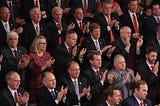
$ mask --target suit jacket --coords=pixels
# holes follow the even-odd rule
[[[24,76],[23,76],[25,72],[23,69],[23,71],[18,69],[17,65],[22,56],[22,55],[27,54],[27,50],[23,47],[21,46],[17,46],[18,58],[19,59],[15,59],[15,58],[10,48],[8,47],[10,46],[7,46],[2,49],[1,50],[1,54],[3,55],[3,59],[1,65],[2,69],[1,74],[0,86],[2,86],[2,88],[5,84],[5,76],[9,71],[13,70],[17,72],[18,72],[24,82]]]
[[[7,86],[6,89],[5,87],[2,91],[1,89],[0,96],[0,106],[16,106],[16,104],[14,98],[11,93],[9,89],[8,88]],[[22,88],[18,88],[17,92],[18,92],[19,95],[19,92],[22,96],[24,92],[24,89]]]
[[[122,92],[122,97],[123,99],[131,95],[132,95],[132,91],[135,79],[134,73],[133,70],[129,69],[127,69],[123,70],[124,74],[123,78],[124,77],[125,78],[128,72],[132,72],[131,73],[125,85],[123,82],[124,80],[120,74],[120,71],[114,68],[108,72],[110,73],[114,73],[113,81],[109,82],[111,85],[109,86],[115,86],[120,88]],[[128,88],[127,89],[127,90],[124,89]],[[125,95],[126,94],[128,95]]]
[[[160,99],[160,95],[159,97],[160,93],[159,86],[160,86],[159,84],[159,80],[160,76],[158,72],[158,76],[157,76],[151,72],[151,70],[147,63],[142,63],[137,69],[137,70],[141,77],[141,79],[146,81],[148,85],[148,97],[152,102],[153,105],[158,104]]]
[[[112,53],[112,57],[113,59],[116,54],[122,54],[120,55],[124,56],[124,59],[125,57],[127,67],[131,66],[132,64],[134,70],[135,65],[136,67],[135,60],[138,59],[139,59],[140,55],[137,55],[136,52],[136,41],[131,42],[133,41],[132,40],[130,41],[132,45],[131,45],[129,53],[127,53],[127,51],[125,49],[126,46],[125,45],[121,39],[120,38],[116,40],[111,44],[116,47],[115,51]]]
[[[107,105],[106,100],[104,101],[103,102],[96,105],[97,106],[108,106],[108,103]],[[122,106],[119,104],[117,105],[113,105],[116,106]]]
[[[94,0],[88,0],[88,6],[86,11],[87,13],[91,13],[95,15],[98,14],[97,8],[96,5],[96,1]],[[82,0],[70,0],[70,5],[72,10],[73,9],[74,11],[75,8],[80,7],[84,8],[82,2]]]
[[[62,104],[60,100],[59,104],[55,104],[57,103],[54,101],[52,96],[50,92],[46,86],[44,86],[37,92],[36,93],[35,97],[37,105],[38,106],[64,106],[62,105],[63,103]],[[57,92],[58,92],[55,88],[55,92],[57,96]]]
[[[20,37],[20,44],[27,48],[29,51],[30,46],[32,43],[34,39],[37,35],[36,36],[36,31],[32,22],[31,21],[27,23],[23,26],[23,32],[21,36]],[[46,36],[48,31],[47,30],[46,24],[42,21],[39,22],[40,31],[40,35]]]
[[[65,34],[67,30],[67,26],[65,22],[63,20],[62,23],[62,28],[63,28],[60,34],[58,31],[58,28],[54,20],[52,19],[53,20],[47,23],[48,31],[48,35],[46,35],[48,44],[47,46],[47,50],[51,53],[52,56],[53,54],[53,52],[55,49],[59,44],[58,45],[59,37],[61,37],[62,41],[61,40],[62,44],[65,38]]]
[[[155,34],[156,36],[156,29],[158,25],[158,24],[154,16],[153,15],[149,17],[148,17],[145,22],[145,34],[144,38],[146,35],[146,40],[149,41],[155,39],[156,38]]]
[[[101,29],[101,38],[105,39],[105,40],[107,44],[111,44],[111,40],[110,33],[107,28],[108,24],[108,23],[104,15],[103,14],[102,12],[101,14],[100,14],[96,16],[95,17],[95,21],[100,25]],[[115,39],[119,38],[119,29],[115,28],[116,27],[112,27],[112,31]],[[119,21],[119,17],[117,13],[111,13],[110,17],[111,15],[111,20],[115,20]]]
[[[6,41],[7,35],[7,33],[2,23],[2,21],[0,21],[0,47],[4,47],[2,46],[7,45]],[[9,20],[9,24],[10,30],[15,29],[13,28],[17,28],[17,26],[13,21]]]
[[[89,67],[82,71],[81,75],[82,73],[82,77],[83,76],[87,79],[88,83],[91,87],[91,91],[92,97],[91,102],[91,106],[95,105],[101,102],[101,100],[102,102],[104,98],[103,87],[105,87],[106,83],[104,82],[103,86],[99,80],[98,80],[96,76],[96,73],[91,67],[90,65]],[[101,77],[104,71],[104,68],[102,68],[104,67],[100,68],[100,70],[99,70],[101,75]]]
[[[120,22],[121,22],[123,26],[129,26],[131,29],[132,33],[135,33],[134,27],[134,23],[133,25],[132,20],[130,16],[129,12],[126,13],[120,16]],[[139,33],[142,34],[143,34],[143,27],[142,29],[143,25],[142,21],[143,23],[142,19],[143,19],[141,15],[137,13],[136,14],[138,23],[139,27],[138,25],[139,29]]]
[[[69,74],[67,77],[64,77],[62,78],[60,84],[61,82],[61,87],[62,85],[68,87],[68,92],[66,96],[66,106],[69,106],[78,105],[79,99],[78,101],[78,96],[76,94],[75,88],[73,83],[70,77],[69,78]],[[80,76],[78,79],[79,93],[79,94],[82,93],[83,89],[83,88],[87,88],[88,86],[87,81],[84,77]],[[87,101],[88,101],[86,97],[87,96],[84,96],[80,98],[80,100],[81,106],[87,106]]]
[[[129,97],[124,100],[123,99],[122,106],[139,106],[138,102],[135,97],[134,95],[133,95]],[[147,98],[143,100],[143,105],[146,106],[152,106],[152,105],[151,101]]]
[[[57,75],[59,79],[60,76],[66,75],[67,73],[66,69],[67,71],[67,64],[71,61],[73,60],[78,62],[79,63],[80,63],[78,57],[78,56],[73,57],[68,51],[68,47],[67,49],[64,43],[62,45],[58,46],[55,50],[54,56],[56,61],[55,61],[54,65],[55,67],[55,71],[54,72],[56,77]],[[79,52],[79,49],[78,50]]]

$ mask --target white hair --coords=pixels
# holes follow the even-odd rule
[[[7,33],[7,38],[8,40],[10,36],[17,36],[15,37],[19,38],[18,33],[14,31],[11,31]]]

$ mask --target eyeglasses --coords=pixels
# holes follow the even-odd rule
[[[17,83],[20,82],[21,84],[22,81],[21,80],[17,80],[11,79],[13,81]]]

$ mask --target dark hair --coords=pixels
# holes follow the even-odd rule
[[[160,5],[158,2],[152,2],[151,7],[152,10],[153,8],[153,6],[156,5]]]
[[[134,83],[134,90],[137,89],[139,90],[140,89],[140,85],[148,84],[147,83],[147,82],[143,80],[138,80],[138,81]]]
[[[42,75],[42,80],[44,80],[46,78],[47,74],[54,74],[52,72],[46,71],[47,72],[43,72]]]
[[[91,32],[95,29],[100,29],[100,25],[96,23],[91,23],[89,27],[89,28]]]
[[[109,0],[102,0],[101,3],[102,8],[104,4],[111,4],[113,3]]]
[[[149,46],[148,48],[147,46],[146,53],[147,54],[151,54],[149,53],[154,52],[158,53],[157,49],[155,47]]]
[[[109,86],[105,89],[105,93],[104,91],[106,99],[108,99],[108,96],[111,96],[112,98],[113,94],[113,91],[116,90],[120,90],[120,88],[115,86]]]
[[[94,55],[101,55],[100,52],[99,52],[95,50],[90,50],[88,54],[87,55],[87,59],[90,60],[94,60]]]

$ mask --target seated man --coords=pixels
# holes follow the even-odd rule
[[[42,82],[44,85],[36,94],[35,99],[36,97],[37,106],[61,106],[61,100],[63,99],[65,102],[65,99],[62,98],[65,97],[66,94],[68,90],[68,88],[63,88],[63,86],[62,86],[60,91],[57,91],[56,88],[56,80],[54,75],[52,75],[54,74],[50,72],[46,72],[42,74]]]
[[[24,89],[20,87],[19,86],[21,81],[20,77],[18,73],[14,71],[11,71],[7,73],[6,78],[7,85],[0,93],[0,106],[27,106],[29,98],[29,94],[28,92],[24,92]]]
[[[146,81],[140,80],[136,82],[134,86],[134,91],[133,95],[129,97],[124,100],[123,99],[122,106],[152,106],[152,104],[150,100],[146,98],[148,90],[148,87]]]

